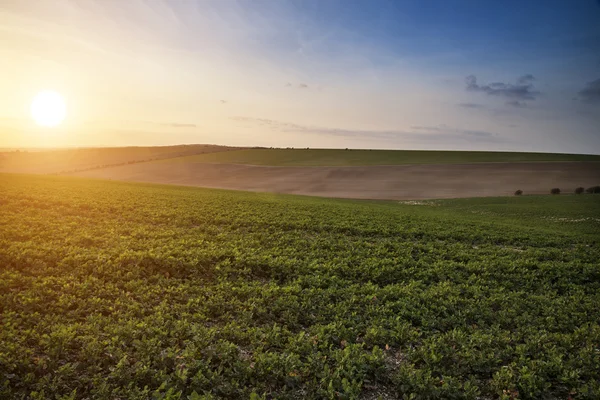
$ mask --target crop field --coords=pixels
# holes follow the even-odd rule
[[[600,156],[596,155],[542,153],[500,152],[458,151],[427,151],[405,150],[354,150],[332,149],[241,149],[235,151],[201,154],[169,159],[163,162],[208,163],[225,163],[280,166],[357,166],[380,165],[429,164],[456,164],[490,162],[523,162],[560,161],[593,161],[600,162]]]
[[[0,399],[396,399],[460,398],[471,399],[600,399],[600,194],[411,201],[359,201],[116,182],[67,177],[0,174]]]
[[[548,162],[526,163],[497,163],[377,166],[303,167],[288,167],[182,162],[147,162],[80,172],[72,174],[80,177],[226,189],[294,194],[341,198],[400,200],[443,198],[504,196],[513,194],[519,188],[527,194],[548,194],[551,188],[558,187],[565,193],[573,193],[577,187],[589,187],[597,185],[600,180],[600,162]]]
[[[129,147],[82,148],[46,149],[35,151],[8,151],[0,152],[0,172],[9,173],[33,173],[52,174],[91,170],[110,166],[127,165],[155,160],[201,154],[210,152],[229,151],[236,148],[212,145],[181,145],[175,146]]]

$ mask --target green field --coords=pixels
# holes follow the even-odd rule
[[[416,202],[356,201],[100,181],[71,178],[0,174],[0,399],[276,399],[511,398],[534,399],[600,398],[600,195],[532,196]]]
[[[452,164],[490,162],[531,162],[554,161],[600,161],[600,155],[537,153],[455,151],[421,151],[387,150],[354,150],[332,149],[245,149],[216,153],[211,153],[170,159],[162,162],[191,162],[214,163],[227,163],[282,166],[333,166],[388,165],[417,164]]]

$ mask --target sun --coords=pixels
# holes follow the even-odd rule
[[[33,99],[30,110],[32,119],[39,125],[45,127],[53,127],[58,125],[66,118],[66,104],[63,96],[57,92],[49,90],[39,92]]]

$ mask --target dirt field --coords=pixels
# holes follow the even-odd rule
[[[553,153],[500,152],[486,151],[438,151],[412,150],[326,149],[314,149],[247,148],[232,151],[208,153],[170,159],[168,162],[235,164],[296,167],[307,166],[368,166],[434,164],[459,164],[509,162],[513,163],[524,162],[545,162],[588,161],[600,162],[600,155]]]
[[[572,192],[578,186],[587,187],[600,184],[600,162],[489,163],[440,165],[373,166],[339,167],[281,167],[226,164],[188,163],[169,163],[153,162],[91,170],[70,174],[77,176],[108,179],[254,191],[285,193],[330,197],[366,199],[421,199],[512,195],[519,188],[526,194],[547,194],[551,188],[558,187],[565,193]]]

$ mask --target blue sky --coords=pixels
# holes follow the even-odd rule
[[[32,145],[149,145],[187,143],[210,143],[269,146],[505,150],[600,153],[600,3],[596,0],[558,1],[357,1],[319,0],[199,1],[133,0],[129,1],[83,0],[40,0],[33,2],[2,0],[0,4],[0,55],[9,73],[0,79],[1,147]],[[52,131],[43,131],[29,123],[28,104],[37,91],[50,88],[65,95],[69,111],[65,125]]]

